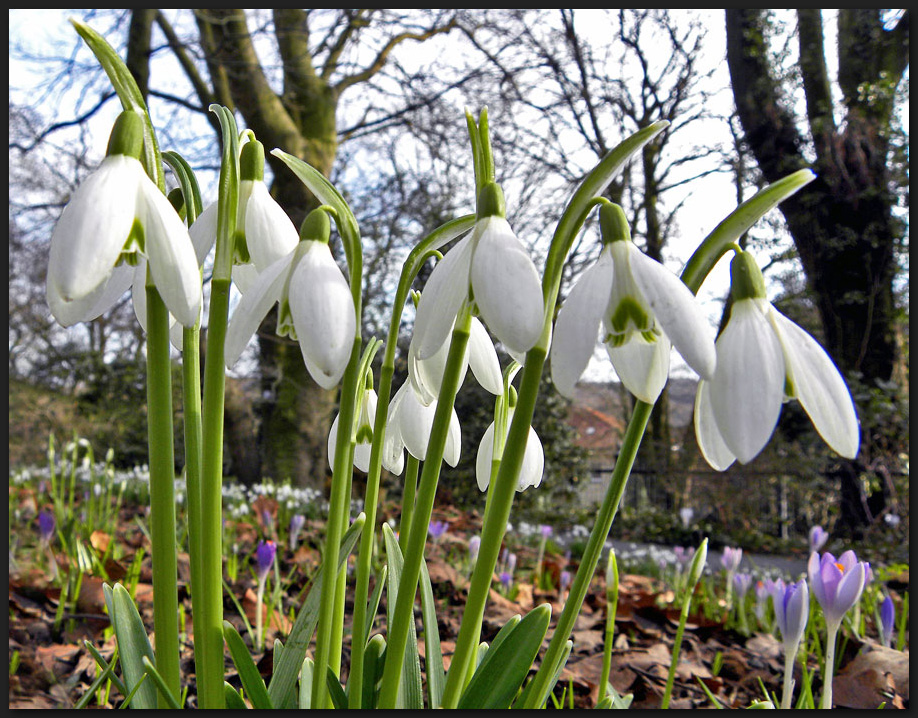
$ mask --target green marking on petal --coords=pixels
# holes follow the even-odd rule
[[[631,296],[624,296],[620,300],[610,318],[610,322],[615,334],[625,334],[633,330],[644,332],[652,329],[652,320],[640,301]]]
[[[238,228],[234,236],[233,249],[234,250],[233,259],[233,264],[247,264],[251,263],[251,259],[247,244],[246,236],[244,232]]]
[[[795,399],[799,398],[797,396],[796,388],[789,373],[785,373],[785,382],[783,392],[786,398],[785,400]]]
[[[288,300],[285,293],[283,298],[279,303],[277,326],[277,335],[283,337],[288,337],[293,341],[297,341],[295,328]]]
[[[117,261],[115,265],[123,263],[133,267],[138,265],[140,256],[144,254],[145,244],[145,236],[143,226],[136,217]]]

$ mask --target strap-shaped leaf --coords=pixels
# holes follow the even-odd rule
[[[115,687],[122,695],[127,695],[128,691],[122,681],[113,670],[118,657],[118,650],[117,645],[113,654],[111,663],[106,661],[92,643],[88,641],[84,641],[84,645],[91,654],[97,663],[104,672],[108,672]]]
[[[99,674],[74,707],[77,710],[85,708],[93,698],[96,692],[101,686],[106,681],[114,678],[114,657],[113,662],[109,663],[103,660],[100,665],[103,669]],[[87,640],[84,643],[91,645]]]
[[[368,636],[371,630],[378,611],[380,601],[383,589],[386,583],[388,567],[384,564],[381,569],[375,585],[373,593],[368,604],[366,627],[363,635]]]
[[[439,636],[435,602],[426,561],[422,560],[420,586],[425,648],[425,660],[429,708],[434,709],[440,708],[443,691],[445,684],[445,677]]]
[[[338,677],[329,666],[326,666],[326,683],[328,687],[330,699],[331,698],[334,709],[345,710],[348,706],[348,700]]]
[[[169,708],[173,710],[181,710],[182,708],[175,697],[170,692],[164,678],[161,675],[156,669],[151,660],[146,655],[141,659],[146,672],[149,677],[158,688],[161,694],[164,696]]]
[[[229,710],[244,710],[249,708],[240,694],[232,685],[225,681],[224,682],[224,693],[226,708]]]
[[[364,709],[372,709],[376,707],[377,686],[382,675],[386,648],[385,638],[378,633],[369,640],[364,655],[363,679],[361,704]]]
[[[493,644],[478,667],[460,699],[458,709],[501,709],[509,707],[530,669],[548,630],[551,616],[551,607],[546,602],[528,613],[495,648]]]
[[[224,619],[223,624],[224,638],[229,649],[232,659],[237,670],[244,690],[252,702],[254,708],[262,710],[274,708],[263,680],[249,651],[240,635],[232,624]]]
[[[152,709],[157,708],[157,691],[152,681],[145,681],[146,672],[143,662],[144,656],[154,663],[155,658],[142,620],[137,609],[125,588],[120,584],[115,584],[113,588],[103,583],[103,591],[117,640],[124,683],[130,694],[133,693],[131,706],[135,708]],[[144,680],[143,685],[137,685]]]
[[[273,705],[285,706],[292,697],[298,675],[302,668],[308,646],[316,629],[324,570],[324,565],[319,570],[302,606],[285,644],[283,654],[277,662],[268,687],[268,693]],[[343,537],[339,554],[338,570],[343,565],[356,543],[365,522],[365,514],[360,512]]]
[[[314,662],[308,655],[304,660],[301,668],[300,683],[298,706],[301,709],[307,709],[311,708],[312,683],[314,675]]]
[[[569,639],[565,644],[565,648],[560,657],[555,668],[553,676],[548,685],[547,689],[549,694],[553,690],[572,650],[573,641]],[[531,680],[516,699],[513,704],[513,708],[520,708],[525,707],[536,681]]]
[[[419,656],[418,653],[415,623],[412,619],[409,624],[409,634],[405,649],[403,670],[398,690],[397,707],[416,710],[424,709]],[[392,625],[399,584],[404,562],[402,554],[395,536],[388,524],[383,523],[382,528],[386,549],[388,568],[387,603],[389,625]]]

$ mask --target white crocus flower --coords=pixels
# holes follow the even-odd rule
[[[429,404],[424,404],[408,380],[398,390],[389,405],[382,463],[387,470],[396,475],[402,472],[404,465],[404,449],[419,460],[425,460],[438,401],[434,400]],[[460,457],[461,443],[461,428],[454,408],[451,415],[443,457],[444,461],[452,467],[456,466]]]
[[[113,129],[108,155],[97,170],[78,187],[62,213],[52,235],[47,281],[47,299],[53,315],[64,326],[91,320],[108,310],[130,285],[133,277],[132,269],[121,264],[125,260],[134,265],[141,256],[148,260],[153,280],[169,312],[185,326],[193,326],[198,319],[202,300],[201,280],[187,229],[167,198],[148,177],[138,159],[142,140],[142,122],[135,112],[125,111]]]
[[[353,463],[356,468],[365,473],[369,471],[372,445],[373,429],[378,400],[375,390],[366,388],[358,410],[358,416]],[[340,414],[336,414],[329,432],[327,447],[327,457],[330,467],[334,472],[334,462],[338,435]]]
[[[314,380],[326,390],[335,387],[342,377],[350,358],[356,333],[356,320],[353,299],[348,282],[335,262],[327,243],[330,227],[326,211],[319,209],[310,213],[303,225],[303,239],[292,251],[274,262],[256,276],[255,283],[242,296],[233,314],[227,332],[225,358],[227,367],[232,367],[272,306],[279,302],[278,333],[298,340],[307,369]]]
[[[428,280],[418,306],[412,343],[420,360],[428,359],[442,348],[450,333],[456,318],[466,302],[473,300],[483,320],[498,339],[511,351],[524,354],[537,342],[543,327],[543,301],[540,280],[533,262],[503,216],[502,196],[497,185],[491,182],[482,192],[480,216],[471,234],[458,242],[435,267]]]
[[[481,386],[494,395],[501,395],[503,388],[503,383],[500,365],[495,348],[487,331],[479,320],[473,317],[471,321],[470,331],[462,373],[459,380],[460,387],[467,369],[471,368],[473,374]],[[418,359],[418,345],[413,342],[409,345],[408,360],[408,369],[410,382],[417,393],[419,400],[424,404],[435,403],[439,395],[448,356],[451,337],[451,332],[438,350],[427,359]]]
[[[516,490],[521,492],[530,487],[538,487],[542,480],[544,465],[544,454],[542,444],[535,430],[530,426],[523,461],[518,478]],[[495,424],[493,421],[486,430],[479,445],[476,461],[476,477],[479,488],[482,492],[487,491],[490,484],[494,461]],[[514,410],[509,409],[505,429],[508,433]],[[501,444],[506,444],[506,432],[502,439]]]
[[[731,267],[734,300],[729,321],[716,343],[717,367],[710,381],[699,381],[695,404],[695,433],[702,453],[713,469],[724,470],[736,460],[747,464],[762,450],[774,432],[784,400],[797,399],[812,421],[817,431],[831,448],[846,458],[855,458],[859,445],[858,421],[850,393],[839,371],[827,353],[807,332],[776,310],[766,299],[761,271],[747,252],[740,252],[734,257]]]
[[[627,389],[639,399],[648,403],[655,402],[668,378],[671,346],[675,346],[690,367],[702,377],[711,377],[715,366],[713,333],[695,296],[677,276],[639,250],[633,243],[621,208],[612,204],[601,207],[600,221],[605,245],[597,261],[580,276],[561,309],[555,324],[551,350],[552,379],[559,392],[569,398],[592,356],[600,326],[603,332],[603,342],[617,374]]]

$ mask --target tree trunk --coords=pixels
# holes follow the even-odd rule
[[[846,112],[843,129],[836,129],[823,47],[821,18],[818,10],[799,10],[801,71],[807,103],[807,119],[816,159],[812,164],[802,155],[806,142],[797,129],[797,118],[785,103],[769,67],[766,37],[767,16],[764,10],[734,9],[726,11],[727,57],[737,110],[747,142],[768,183],[810,165],[818,178],[804,190],[780,205],[797,250],[822,323],[825,347],[849,381],[858,375],[869,390],[891,380],[899,355],[895,332],[896,316],[893,282],[897,270],[895,252],[900,237],[892,212],[895,203],[887,167],[892,93],[908,62],[908,16],[893,33],[883,30],[877,10],[841,10],[839,26],[839,76]],[[866,406],[858,406],[864,440],[859,458],[831,474],[841,482],[843,501],[841,526],[860,526],[871,520],[859,478],[864,470],[872,429]],[[864,99],[864,87],[881,86],[888,93],[875,102]]]

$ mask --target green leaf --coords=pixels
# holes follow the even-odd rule
[[[372,629],[373,623],[377,615],[382,592],[386,582],[388,567],[383,565],[375,585],[373,593],[368,604],[366,626],[363,635],[367,637]]]
[[[92,684],[84,693],[80,699],[74,707],[78,710],[86,707],[92,699],[94,695],[104,682],[110,679],[114,679],[114,662],[115,656],[113,657],[113,662],[110,664],[102,659],[99,664],[103,669],[99,674]],[[84,644],[91,645],[88,641],[84,641]],[[114,653],[117,654],[117,646]],[[101,656],[99,656],[98,663]]]
[[[190,226],[202,212],[203,206],[198,183],[193,171],[186,161],[177,152],[167,151],[162,153],[163,160],[172,168],[183,194],[185,203],[186,223]]]
[[[170,692],[164,679],[156,669],[152,662],[147,656],[143,656],[142,661],[145,670],[147,674],[153,681],[158,688],[161,694],[164,696],[169,708],[173,710],[182,710],[181,706],[174,696]]]
[[[315,664],[312,658],[307,656],[304,660],[301,671],[299,685],[299,694],[298,707],[301,709],[310,709],[312,697],[312,684],[314,679],[315,669]]]
[[[112,682],[117,690],[123,695],[127,695],[128,691],[122,681],[113,670],[114,666],[118,656],[118,649],[116,645],[111,664],[106,661],[92,643],[88,641],[84,641],[84,645],[91,654],[101,668],[106,672],[110,667],[112,671],[110,675]]]
[[[421,568],[420,591],[424,632],[425,652],[425,660],[429,709],[440,709],[445,681],[445,672],[443,664],[436,611],[436,606],[426,561],[422,559]]]
[[[144,681],[147,673],[142,658],[147,657],[152,663],[156,660],[142,620],[126,589],[120,584],[115,584],[113,588],[103,583],[103,591],[116,637],[120,655],[120,661],[125,685],[130,693],[134,693],[131,704],[133,708],[152,709],[157,708],[157,692],[154,683]]]
[[[263,679],[242,638],[232,624],[224,619],[223,624],[223,634],[244,689],[255,709],[274,709]]]
[[[280,706],[287,705],[293,694],[297,678],[303,666],[307,648],[315,632],[318,616],[324,567],[320,567],[285,644],[283,654],[277,662],[268,687],[268,694],[273,704]],[[355,519],[343,537],[339,554],[339,569],[344,563],[356,543],[365,522],[365,514],[361,513]]]
[[[475,672],[459,701],[458,709],[500,709],[509,707],[530,670],[547,632],[551,617],[551,604],[543,604],[530,611],[500,642],[496,647],[492,644],[484,659]]]
[[[328,687],[330,698],[335,709],[344,710],[348,708],[348,699],[342,687],[338,677],[329,666],[326,666],[326,683]]]
[[[566,643],[557,663],[552,677],[548,685],[547,690],[549,694],[553,691],[568,658],[572,650],[573,641],[569,639]],[[535,682],[531,680],[516,699],[513,705],[514,708],[523,708],[528,700]]]
[[[364,655],[364,662],[362,696],[361,706],[365,709],[373,709],[376,705],[377,686],[382,676],[386,647],[385,638],[378,633],[369,640]]]
[[[409,624],[409,635],[405,650],[403,670],[398,690],[397,707],[418,710],[423,709],[423,695],[415,623],[413,619]],[[404,563],[403,557],[396,538],[388,524],[383,523],[382,528],[386,549],[388,568],[387,604],[389,625],[392,625],[397,598],[398,587]]]
[[[226,708],[229,710],[241,710],[248,709],[248,706],[240,694],[232,685],[225,681],[224,682],[224,693]]]

